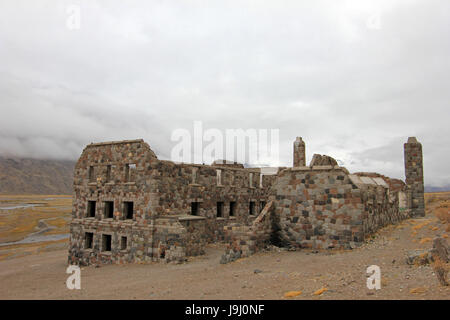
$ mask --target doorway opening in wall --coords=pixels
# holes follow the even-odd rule
[[[85,235],[85,249],[92,249],[93,247],[93,233],[91,232],[86,232]]]
[[[223,217],[223,211],[224,203],[222,202],[217,202],[217,212],[216,216],[219,217]]]
[[[95,217],[96,207],[96,201],[88,201],[87,212],[87,217]]]
[[[199,214],[199,202],[191,202],[191,215],[198,216]]]
[[[125,236],[121,236],[120,249],[122,250],[126,250],[127,248],[127,237]]]
[[[114,202],[112,201],[105,201],[104,204],[104,218],[113,218],[114,216]]]
[[[133,202],[131,201],[124,201],[123,203],[123,207],[124,213],[123,211],[124,216],[124,219],[133,219],[134,209]]]
[[[108,252],[111,251],[112,237],[112,236],[107,234],[103,234],[102,237],[102,251]]]
[[[255,215],[255,203],[254,201],[250,201],[249,204],[249,215],[253,215],[251,216]]]
[[[230,203],[229,212],[229,216],[231,217],[235,216],[235,212],[236,202],[232,201]]]
[[[270,244],[275,246],[278,247],[289,247],[289,243],[285,240],[281,233],[282,230],[279,221],[274,214],[271,214],[271,223],[272,229],[269,240]]]

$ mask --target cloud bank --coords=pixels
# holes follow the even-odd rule
[[[308,163],[314,153],[328,154],[338,159],[351,171],[375,171],[394,177],[403,178],[403,144],[409,136],[416,136],[423,143],[425,184],[439,186],[450,184],[450,176],[447,163],[450,156],[449,102],[450,96],[450,3],[446,1],[179,1],[49,1],[6,0],[0,6],[0,154],[39,158],[76,159],[85,145],[91,142],[141,138],[147,141],[160,158],[168,159],[175,142],[170,140],[172,130],[180,128],[192,129],[194,120],[202,121],[204,128],[259,128],[280,130],[281,165],[292,166],[292,144],[296,136],[302,136],[306,143]],[[67,28],[68,8],[72,4],[80,9],[80,29]]]

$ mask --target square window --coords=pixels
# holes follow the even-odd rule
[[[88,201],[87,213],[87,217],[95,217],[96,207],[96,201]]]
[[[224,203],[222,202],[217,202],[217,217],[223,217],[223,211]]]
[[[250,201],[249,204],[249,215],[254,215],[255,213],[255,203],[254,201]]]
[[[106,182],[109,182],[111,179],[111,165],[107,165],[106,172]]]
[[[197,179],[198,169],[197,167],[193,167],[192,170],[192,184],[196,184],[197,183]]]
[[[103,234],[102,237],[102,251],[109,252],[111,251],[112,237],[112,236],[107,234]]]
[[[114,202],[112,201],[105,201],[104,204],[104,218],[114,218]]]
[[[230,202],[229,213],[230,218],[231,216],[235,216],[235,212],[236,202],[232,201],[234,202]]]
[[[85,249],[92,249],[93,247],[93,233],[89,232],[86,232],[85,235]]]
[[[199,214],[199,203],[197,202],[191,202],[191,215],[198,216]]]
[[[127,250],[127,237],[125,236],[121,236],[120,247],[121,250]]]
[[[222,170],[218,169],[217,171],[216,169],[216,174],[217,186],[221,186],[222,184]]]
[[[133,219],[134,213],[134,207],[133,202],[129,201],[124,201],[126,202],[123,202],[124,215],[124,219]]]
[[[126,182],[130,182],[134,181],[135,177],[136,168],[136,164],[129,163],[131,164],[125,164],[125,180]]]
[[[88,176],[89,182],[95,182],[94,166],[93,168],[93,166],[89,166],[88,172]]]

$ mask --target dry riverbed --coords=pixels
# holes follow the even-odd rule
[[[27,255],[67,248],[67,241],[69,233],[69,224],[71,217],[71,209],[72,201],[71,196],[65,195],[0,195],[0,261],[20,257]]]

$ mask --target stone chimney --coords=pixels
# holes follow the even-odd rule
[[[301,137],[297,137],[294,143],[293,151],[293,167],[307,166],[306,165],[305,146],[305,144]]]
[[[415,137],[409,137],[407,143],[404,144],[404,153],[405,171],[407,191],[407,201],[408,207],[411,211],[411,216],[425,216],[424,199],[424,190],[423,167],[423,163],[422,146]]]

